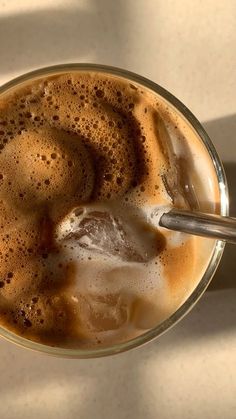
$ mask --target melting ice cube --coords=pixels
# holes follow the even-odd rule
[[[118,258],[123,261],[144,263],[154,257],[157,253],[157,231],[143,220],[133,216],[122,218],[111,212],[110,209],[98,207],[85,207],[74,209],[62,222],[58,228],[57,235],[59,241],[71,241],[75,244],[89,251]]]

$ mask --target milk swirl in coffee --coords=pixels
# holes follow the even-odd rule
[[[0,102],[0,325],[23,337],[48,345],[71,348],[81,348],[103,346],[125,341],[143,333],[168,317],[185,301],[200,280],[210,258],[213,247],[212,241],[154,227],[151,214],[172,206],[216,211],[219,195],[216,176],[210,159],[198,136],[178,112],[157,95],[142,86],[108,74],[75,71],[31,80],[1,95]]]

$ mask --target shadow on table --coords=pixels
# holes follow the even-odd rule
[[[236,217],[236,115],[232,115],[203,123],[203,125],[215,145],[220,156],[222,158],[228,183],[230,203],[230,215]],[[227,244],[221,261],[216,273],[208,289],[209,291],[232,288],[236,288],[236,282],[234,274],[236,271],[236,246],[231,244]]]
[[[6,342],[1,342],[0,351],[0,417],[8,419],[25,417],[28,412],[32,413],[32,417],[69,418],[79,417],[82,419],[110,417],[115,418],[140,418],[153,419],[157,417],[156,410],[151,411],[147,405],[145,382],[149,377],[145,375],[145,366],[152,358],[154,363],[162,360],[157,353],[182,344],[184,338],[197,346],[197,339],[214,335],[236,326],[231,312],[233,303],[217,297],[217,293],[209,293],[199,304],[187,318],[161,339],[138,351],[105,360],[75,361],[47,358],[16,347]],[[74,8],[66,10],[52,9],[0,18],[0,39],[7,39],[5,43],[1,42],[0,49],[1,62],[0,73],[6,74],[11,70],[13,62],[18,72],[34,67],[74,60],[81,60],[88,57],[92,60],[102,61],[105,49],[107,54],[111,53],[111,59],[120,60],[119,56],[115,57],[118,50],[122,51],[122,44],[127,42],[126,28],[121,24],[126,2],[121,0],[113,2],[103,0],[99,2],[89,0],[86,4],[88,9],[84,10],[75,4]],[[236,287],[233,279],[236,268],[236,247],[227,246],[221,264],[209,290]],[[204,123],[205,127],[214,141],[214,136],[224,128],[229,136],[231,135],[232,123],[231,117]],[[232,213],[236,214],[236,163],[226,162],[225,167],[232,198]],[[160,390],[154,395],[161,403],[163,398],[169,398],[169,387],[161,389],[162,374],[166,373],[160,365],[161,373],[155,377]],[[111,23],[108,19],[107,8],[112,8],[116,18]],[[91,27],[96,28],[91,33]]]
[[[93,417],[97,419],[108,418],[118,419],[122,418],[153,419],[158,417],[157,406],[160,410],[163,418],[169,418],[168,406],[165,402],[170,396],[171,379],[177,381],[178,375],[182,374],[181,365],[184,361],[185,353],[192,351],[193,355],[193,362],[198,362],[206,356],[204,351],[215,346],[218,353],[227,337],[235,328],[234,316],[235,312],[235,302],[233,294],[227,294],[225,298],[219,293],[210,293],[203,297],[199,303],[190,314],[171,330],[159,339],[142,348],[123,354],[103,359],[87,360],[77,360],[57,359],[30,352],[1,340],[0,349],[0,406],[1,417],[5,419],[22,418],[29,412],[31,417],[41,419],[45,417],[52,419],[62,419],[73,418],[89,419]],[[197,410],[198,404],[193,402],[192,408]],[[151,397],[147,397],[147,391],[151,393]],[[153,404],[151,408],[148,404],[150,400]],[[149,384],[151,379],[153,383],[153,387]],[[174,369],[169,368],[173,365]]]
[[[115,1],[105,0],[88,0],[84,2],[73,1],[66,7],[61,6],[24,13],[5,15],[0,16],[0,55],[1,59],[0,74],[5,75],[14,73],[19,74],[23,72],[48,65],[70,62],[94,62],[118,65],[126,67],[127,49],[123,46],[128,44],[130,32],[124,18],[127,14],[127,2],[120,0]]]

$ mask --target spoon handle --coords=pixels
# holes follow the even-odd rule
[[[183,232],[215,239],[223,240],[231,243],[236,244],[236,218],[227,217],[209,214],[198,212],[193,212],[182,210],[177,209],[173,209],[168,212],[163,214],[160,219],[159,225],[168,229]]]

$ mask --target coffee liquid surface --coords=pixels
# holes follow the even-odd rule
[[[168,206],[216,211],[219,193],[215,172],[206,150],[197,135],[183,118],[160,97],[138,85],[114,76],[90,72],[71,72],[33,80],[0,96],[0,325],[24,337],[44,344],[72,348],[104,346],[130,339],[155,326],[174,312],[188,297],[201,278],[211,256],[214,242],[154,227],[151,214],[155,210],[158,215]]]

